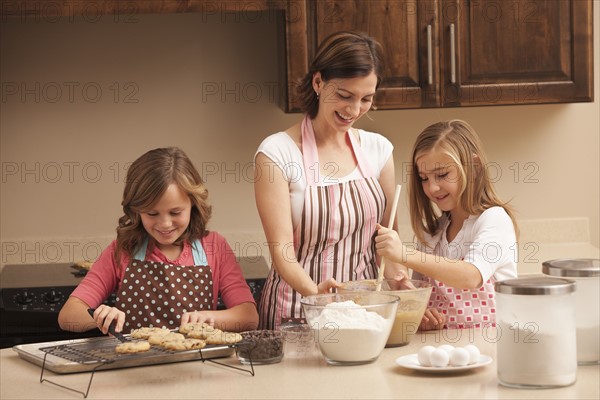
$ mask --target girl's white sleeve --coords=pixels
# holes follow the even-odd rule
[[[473,226],[470,237],[465,239],[464,243],[468,248],[464,260],[478,268],[485,283],[493,276],[498,280],[517,278],[517,267],[518,253],[515,230],[511,218],[502,207],[493,207],[486,210],[478,217]]]

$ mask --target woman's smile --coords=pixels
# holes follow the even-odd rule
[[[338,111],[335,111],[336,115],[341,121],[342,123],[351,124],[353,121],[354,120],[352,116],[344,114]]]

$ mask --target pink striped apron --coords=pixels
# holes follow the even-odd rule
[[[377,266],[375,256],[374,237],[376,226],[382,219],[386,203],[386,198],[375,174],[354,135],[348,132],[351,144],[362,178],[345,182],[328,184],[327,180],[320,176],[318,160],[318,153],[311,120],[306,116],[302,122],[302,152],[307,184],[301,222],[294,230],[294,250],[299,264],[317,284],[332,277],[339,282],[353,280],[377,278]],[[259,306],[260,314],[260,325],[262,329],[276,329],[283,322],[294,321],[302,319],[300,300],[301,295],[289,286],[272,267],[263,290]]]

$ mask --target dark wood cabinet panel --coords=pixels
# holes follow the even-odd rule
[[[319,1],[309,3],[309,7],[314,5],[314,19],[308,21],[309,37],[312,43],[309,47],[312,55],[317,44],[330,34],[342,30],[354,30],[367,32],[382,44],[385,54],[385,78],[375,100],[375,106],[380,109],[419,107],[436,105],[439,101],[435,94],[438,78],[434,71],[438,71],[438,50],[432,48],[437,41],[437,34],[434,30],[434,23],[436,12],[436,2],[421,1],[420,3],[392,0],[351,1],[345,0],[337,1]],[[427,58],[427,45],[431,50],[431,58]],[[419,61],[425,59],[425,64]]]
[[[472,1],[443,1],[441,32],[442,41],[441,52],[443,77],[442,94],[442,106],[510,104],[526,104],[562,102],[591,101],[593,89],[592,40],[592,5],[590,1],[582,0]]]
[[[306,26],[291,32],[288,27],[287,35],[301,34],[303,40],[295,38],[293,47],[287,47],[287,83],[293,83],[307,72],[308,62],[314,54],[317,45],[326,35],[339,30],[358,30],[366,32],[378,39],[384,47],[387,65],[385,79],[376,97],[376,106],[380,109],[400,109],[407,108],[572,102],[593,100],[592,0],[307,0],[306,5]],[[286,111],[298,111],[291,90],[282,102]],[[298,55],[289,55],[297,52],[308,55],[308,59],[300,59]]]
[[[386,63],[385,77],[375,100],[376,107],[382,109],[574,102],[593,100],[593,0],[82,0],[76,1],[2,0],[0,18],[20,17],[91,16],[113,14],[125,18],[134,14],[194,12],[210,14],[228,12],[244,12],[265,11],[278,13],[281,69],[280,101],[284,111],[299,111],[295,90],[297,83],[308,71],[308,64],[321,40],[337,30],[361,30],[377,38],[384,47]]]

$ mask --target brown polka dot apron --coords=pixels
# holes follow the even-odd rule
[[[207,261],[207,257],[199,240],[195,240],[192,244],[192,252],[195,266],[182,266],[151,261],[145,261],[148,240],[146,239],[125,270],[124,277],[118,292],[115,306],[126,314],[124,332],[141,327],[165,327],[169,329],[174,329],[180,325],[181,315],[185,312],[205,309],[209,311],[213,306],[213,288],[212,273]]]
[[[354,135],[347,132],[362,178],[343,182],[331,182],[338,180],[321,176],[318,165],[318,153],[311,121],[306,116],[302,123],[302,152],[307,185],[301,222],[294,230],[294,251],[299,264],[317,284],[332,277],[339,282],[376,278],[378,269],[376,262],[374,236],[377,224],[381,221],[385,208],[386,198],[375,174]],[[276,329],[282,322],[299,321],[302,317],[300,301],[301,295],[282,279],[273,266],[263,290],[259,307],[260,315],[260,325],[262,329]]]

